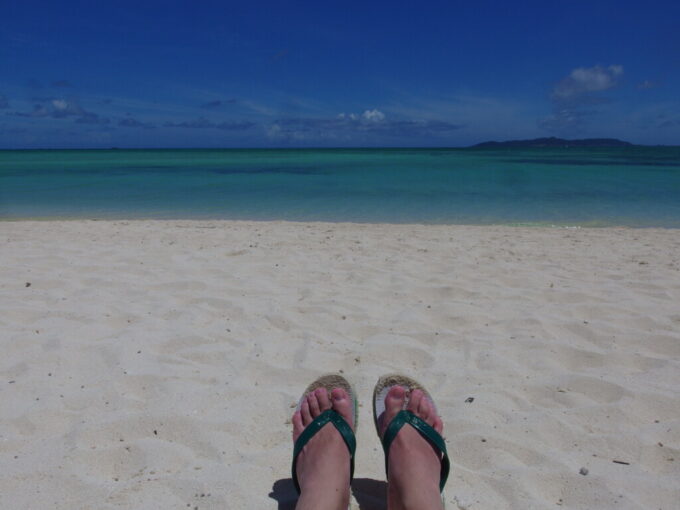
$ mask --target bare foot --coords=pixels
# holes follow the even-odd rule
[[[400,430],[391,444],[388,459],[388,510],[439,510],[443,508],[439,487],[441,463],[440,453],[410,425],[405,425]],[[443,428],[442,420],[421,390],[413,390],[406,408],[426,422],[441,435]],[[378,422],[381,438],[392,419],[403,409],[407,394],[406,389],[400,386],[394,386],[385,397],[385,411],[379,418]]]
[[[332,423],[328,423],[307,443],[298,457],[297,466],[297,475],[301,491],[296,509],[325,510],[346,510],[349,504],[350,490],[350,456],[348,448],[339,432]],[[295,442],[305,428],[323,411],[332,408],[339,413],[354,431],[352,400],[344,389],[336,388],[329,395],[326,389],[318,388],[313,392],[309,393],[298,411],[292,416],[293,430],[293,438]]]

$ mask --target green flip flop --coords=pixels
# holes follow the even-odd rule
[[[331,408],[323,412],[314,419],[303,431],[295,442],[294,447],[292,467],[292,480],[299,495],[300,489],[296,471],[297,460],[302,450],[312,437],[327,424],[331,423],[341,435],[350,453],[350,482],[353,478],[354,470],[354,461],[356,446],[356,439],[352,428],[338,412]],[[347,380],[342,376],[335,374],[329,374],[319,378],[307,387],[298,403],[297,410],[299,410],[302,403],[308,394],[319,388],[325,388],[329,393],[335,388],[342,388],[347,392],[352,402],[354,414],[354,426],[356,431],[358,415],[358,405],[355,392]]]
[[[403,409],[396,415],[386,428],[384,437],[380,436],[378,418],[385,410],[385,397],[393,386],[401,386],[409,392],[418,389],[422,391],[425,397],[436,412],[436,407],[432,398],[425,388],[415,380],[401,374],[391,374],[380,377],[374,389],[373,400],[373,410],[375,427],[383,447],[385,458],[385,469],[387,474],[389,449],[393,441],[403,426],[407,424],[411,426],[425,439],[441,453],[441,464],[439,488],[442,493],[448,477],[450,467],[450,463],[444,439],[434,428],[406,408],[408,401],[408,392]]]

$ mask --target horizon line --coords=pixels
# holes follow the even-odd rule
[[[377,146],[365,147],[358,146],[336,147],[313,147],[309,146],[301,147],[48,147],[26,148],[0,148],[0,152],[21,151],[143,151],[156,150],[160,151],[183,150],[222,150],[226,151],[251,150],[350,150],[460,150],[469,149],[492,150],[521,149],[621,149],[641,147],[656,148],[680,148],[680,144],[675,145],[663,144],[632,144],[628,146],[615,147],[601,146],[577,147],[498,147],[497,148],[468,146]]]

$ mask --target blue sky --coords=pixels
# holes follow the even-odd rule
[[[643,144],[680,144],[680,3],[675,1],[467,2],[343,2],[115,1],[21,1],[4,2],[0,9],[0,148],[103,147],[226,147],[462,146],[484,141],[553,136],[570,137],[615,137]]]

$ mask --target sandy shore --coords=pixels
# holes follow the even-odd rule
[[[241,509],[290,508],[295,498],[289,476],[291,407],[307,383],[324,372],[342,371],[355,385],[362,399],[353,508],[384,509],[382,452],[372,427],[370,397],[377,376],[398,370],[417,377],[431,389],[443,416],[453,467],[446,493],[447,509],[555,508],[678,509],[680,490],[680,230],[591,229],[165,221],[113,222],[0,222],[0,508],[17,509]]]

